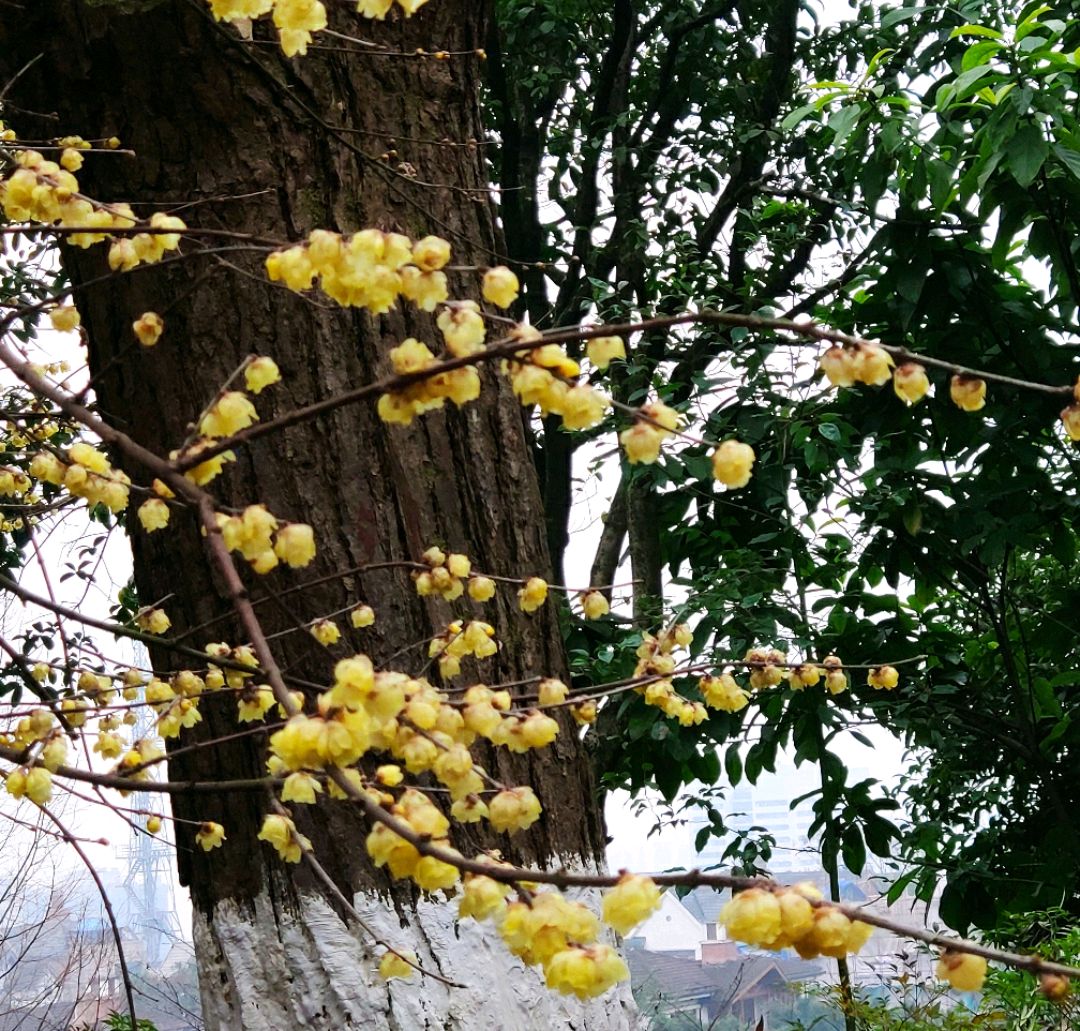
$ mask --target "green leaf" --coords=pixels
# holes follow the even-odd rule
[[[785,132],[789,132],[809,116],[818,110],[818,106],[815,102],[800,107],[788,114],[782,121],[780,125],[781,130]]]
[[[1038,174],[1049,153],[1049,147],[1039,127],[1030,123],[1021,125],[1006,147],[1007,165],[1018,184],[1023,187],[1029,186]]]
[[[724,763],[729,783],[733,787],[739,784],[742,778],[743,769],[740,751],[740,745],[736,743],[728,747],[725,753]]]
[[[973,24],[966,24],[953,29],[949,36],[949,40],[962,36],[977,36],[995,39],[1003,39],[1003,34],[999,31],[990,27]]]
[[[861,874],[866,863],[866,849],[861,832],[856,825],[848,825],[842,833],[841,853],[844,864],[855,875]]]

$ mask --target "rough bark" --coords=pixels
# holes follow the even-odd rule
[[[279,55],[265,22],[256,23],[252,43],[213,23],[199,0],[121,6],[70,0],[38,0],[21,11],[0,16],[0,82],[41,51],[44,55],[14,83],[9,97],[23,109],[59,114],[59,121],[20,125],[24,134],[118,135],[138,157],[90,157],[79,179],[100,200],[128,200],[146,214],[165,203],[199,202],[183,212],[189,223],[295,240],[317,226],[348,232],[365,226],[451,238],[458,262],[494,263],[499,243],[486,193],[483,160],[475,149],[411,141],[480,139],[475,61],[345,55],[327,49],[290,62]],[[228,844],[208,856],[193,846],[189,824],[177,824],[180,874],[192,893],[209,1028],[342,1027],[626,1027],[625,995],[589,1007],[545,999],[532,972],[489,943],[471,961],[433,955],[434,947],[455,943],[453,924],[369,866],[363,847],[365,826],[347,802],[301,808],[299,823],[337,883],[396,941],[473,982],[457,1002],[427,981],[421,989],[373,984],[368,954],[299,869],[283,867],[255,838],[266,803],[261,797],[177,797],[174,815],[187,820],[217,819],[227,827]],[[545,574],[548,564],[541,500],[514,399],[489,370],[483,399],[461,412],[433,413],[408,429],[383,427],[369,404],[346,408],[254,443],[214,486],[223,507],[263,502],[280,518],[311,522],[321,551],[303,580],[366,563],[415,558],[433,542],[468,553],[479,568],[509,575]],[[137,271],[79,291],[100,410],[142,444],[164,454],[184,441],[191,421],[248,353],[270,354],[282,367],[284,381],[257,401],[263,419],[367,381],[388,370],[387,350],[409,335],[436,340],[431,319],[399,309],[382,318],[305,299],[265,283],[259,254],[202,254],[189,243],[190,260]],[[418,599],[405,572],[385,571],[333,581],[258,608],[268,632],[294,631],[274,642],[282,665],[305,680],[325,682],[335,659],[356,650],[416,674],[425,666],[423,649],[399,653],[441,629],[452,615],[444,603]],[[568,726],[548,754],[498,766],[505,778],[535,785],[546,814],[520,847],[520,858],[592,867],[600,862],[603,828],[577,734]],[[240,639],[220,582],[210,569],[194,516],[179,514],[166,533],[133,536],[137,588],[144,603],[163,598],[177,633],[225,616],[191,643]],[[399,50],[472,51],[485,39],[486,5],[467,0],[434,0],[412,19],[363,24],[343,5],[330,4],[332,25]],[[553,611],[524,617],[509,589],[481,611],[499,628],[504,650],[482,670],[488,682],[566,671]],[[265,742],[255,737],[174,757],[173,779],[251,776],[261,772]],[[327,653],[301,627],[360,599],[375,605],[379,621]],[[223,698],[205,702],[203,723],[185,735],[185,745],[235,731],[231,704]],[[166,317],[167,334],[151,352],[133,346],[129,324],[147,309]],[[104,248],[62,255],[73,281],[88,284],[104,272]],[[255,599],[294,585],[302,576],[280,571],[249,581]],[[161,670],[177,666],[161,648],[152,657]],[[454,955],[471,946],[477,932],[467,931]],[[144,470],[130,469],[137,484],[149,482]]]

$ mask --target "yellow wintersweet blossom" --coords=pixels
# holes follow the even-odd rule
[[[374,624],[376,617],[375,611],[370,605],[362,604],[353,609],[350,615],[350,621],[353,627],[359,629],[365,628]]]
[[[983,957],[951,950],[944,950],[941,955],[936,966],[936,976],[940,979],[946,981],[954,988],[961,991],[979,991],[982,987],[987,971],[987,961]]]
[[[729,439],[722,442],[715,450],[712,456],[713,477],[730,489],[736,489],[744,486],[750,481],[752,467],[757,457],[751,446],[733,439]]]
[[[547,598],[548,585],[542,578],[533,576],[527,581],[524,587],[519,590],[518,594],[520,607],[524,612],[531,613],[542,607]]]
[[[136,617],[136,623],[143,632],[156,635],[164,634],[171,628],[171,621],[163,609],[156,608],[140,611]]]
[[[267,842],[275,849],[282,860],[291,863],[297,863],[301,860],[303,852],[311,847],[310,841],[296,830],[295,824],[287,817],[277,814],[269,814],[264,817],[263,824],[256,838]]]
[[[885,665],[873,668],[868,673],[867,684],[877,690],[891,690],[897,688],[899,677],[898,671],[892,666]]]
[[[926,370],[921,364],[914,362],[905,362],[896,368],[893,374],[893,382],[895,394],[908,405],[913,405],[922,399],[928,392],[930,385]]]
[[[980,378],[961,374],[956,374],[951,377],[950,384],[950,397],[954,404],[963,411],[972,412],[980,410],[984,407],[987,389],[987,383]]]
[[[477,920],[487,919],[502,913],[506,908],[506,899],[511,887],[484,875],[468,874],[464,879],[458,913],[459,919],[471,917]]]
[[[253,394],[259,394],[263,389],[280,381],[281,377],[280,371],[276,363],[272,358],[265,356],[254,357],[246,366],[244,372],[246,389]]]
[[[711,708],[728,712],[736,712],[747,706],[750,697],[737,683],[731,673],[725,673],[718,676],[705,676],[699,682],[698,687],[705,704]]]
[[[486,270],[482,284],[482,292],[484,299],[501,308],[509,308],[517,298],[520,287],[518,278],[514,272],[505,266],[500,266]]]
[[[316,552],[313,529],[310,525],[301,523],[291,523],[277,530],[274,540],[273,550],[278,557],[292,568],[301,568],[309,564],[315,556]]]
[[[203,417],[199,425],[199,432],[206,438],[221,438],[228,437],[253,424],[258,418],[254,406],[246,394],[240,391],[227,391],[217,399]]]
[[[140,344],[145,347],[153,347],[159,340],[164,330],[164,321],[160,315],[151,311],[142,314],[132,325],[132,329]]]
[[[69,332],[78,328],[81,323],[80,314],[75,306],[69,305],[56,308],[50,311],[49,316],[52,327],[59,332]]]
[[[146,532],[152,532],[164,528],[169,522],[170,513],[167,504],[159,498],[150,498],[142,503],[137,512],[140,522]]]
[[[221,846],[226,837],[224,829],[219,823],[208,821],[202,823],[196,834],[196,842],[204,851],[208,852]]]
[[[273,15],[273,22],[278,29],[281,47],[286,56],[305,55],[313,33],[325,28],[328,22],[325,7],[319,0],[275,0]]]
[[[661,900],[661,891],[649,877],[624,873],[614,888],[604,894],[602,906],[603,919],[621,935],[625,935],[659,908]]]
[[[5,787],[9,794],[16,798],[25,797],[36,804],[43,805],[50,800],[52,792],[52,782],[50,770],[35,765],[28,770],[22,769],[12,770],[5,779]]]
[[[598,369],[602,371],[607,369],[611,361],[618,359],[625,361],[626,357],[625,343],[621,337],[609,336],[591,338],[586,345],[586,351],[589,361]]]
[[[387,980],[394,978],[408,979],[416,971],[412,964],[416,963],[416,955],[411,952],[400,953],[388,951],[382,957],[379,964],[378,971],[381,977]]]
[[[495,830],[501,832],[505,831],[510,833],[526,829],[536,822],[542,812],[540,803],[529,786],[500,791],[488,802],[490,823]]]
[[[653,464],[659,457],[661,443],[672,436],[679,424],[679,413],[659,401],[641,407],[638,411],[638,418],[632,426],[622,432],[619,438],[628,460],[632,464]]]
[[[872,385],[881,385],[890,379],[893,360],[883,348],[874,344],[859,343],[849,346],[835,345],[829,348],[820,359],[819,365],[832,385],[838,387],[849,387],[857,383]]]
[[[615,984],[629,977],[629,971],[623,958],[609,945],[598,944],[585,947],[574,946],[557,952],[544,966],[545,980],[549,987],[563,994],[572,994],[581,999],[591,998],[603,994]]]

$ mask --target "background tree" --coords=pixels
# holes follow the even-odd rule
[[[795,4],[617,4],[600,12],[585,4],[501,2],[488,77],[503,216],[518,254],[553,264],[528,276],[525,305],[532,320],[646,317],[700,303],[745,312],[810,315],[955,363],[1049,384],[1071,379],[1076,258],[1070,246],[1077,193],[1075,21],[1066,5],[958,3],[927,7],[862,4],[849,19],[823,28]],[[769,639],[806,653],[927,655],[899,697],[860,686],[834,704],[785,692],[763,696],[759,710],[689,729],[676,728],[635,697],[605,711],[595,754],[602,781],[636,790],[654,783],[670,798],[687,783],[757,777],[786,745],[821,771],[816,798],[825,862],[861,870],[867,850],[887,856],[900,840],[886,800],[872,782],[851,785],[835,744],[866,718],[882,723],[917,749],[904,803],[912,818],[900,845],[913,866],[896,887],[914,883],[927,899],[944,875],[943,916],[956,926],[991,925],[1005,912],[1076,897],[1074,834],[1072,645],[1065,637],[1075,559],[1071,444],[1051,429],[1062,400],[992,387],[987,419],[971,418],[947,402],[947,376],[936,380],[936,398],[909,410],[869,392],[823,393],[803,364],[758,334],[708,325],[644,336],[630,349],[623,400],[652,385],[671,403],[706,412],[713,437],[735,433],[767,457],[744,497],[732,500],[712,487],[703,451],[690,446],[647,469],[623,464],[593,568],[605,583],[626,547],[638,582],[637,615],[649,627],[665,581],[695,625],[696,648],[729,658]],[[570,454],[591,440],[555,432],[552,424],[538,437],[552,554],[565,543]],[[633,667],[633,637],[600,652],[594,631],[577,626],[570,641],[583,675],[607,680]],[[714,760],[716,744],[727,744],[725,770]]]

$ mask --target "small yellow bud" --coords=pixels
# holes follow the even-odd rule
[[[142,346],[149,348],[154,346],[159,340],[164,330],[164,321],[160,315],[152,311],[143,313],[132,325],[133,332]]]

